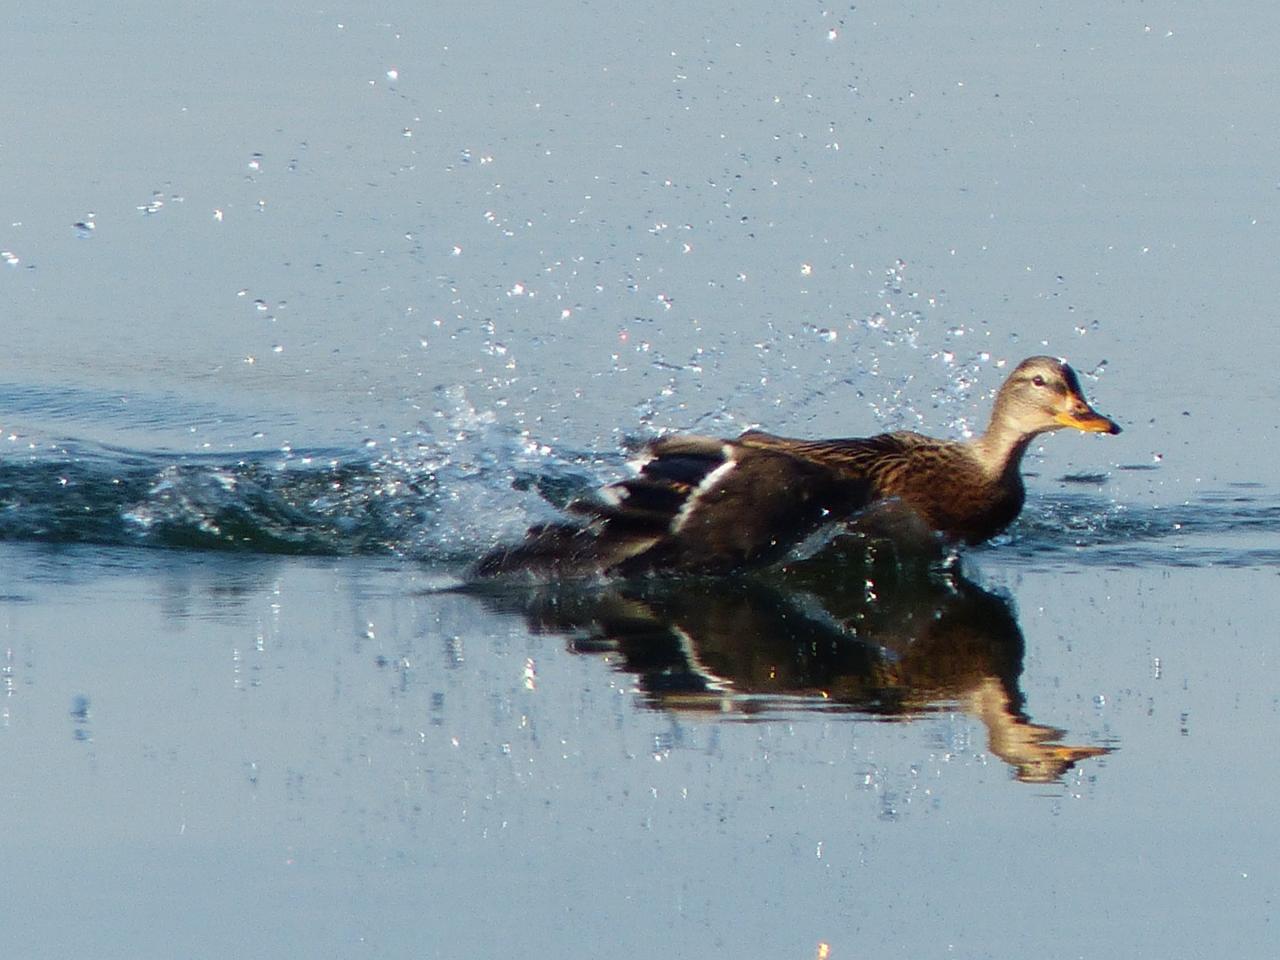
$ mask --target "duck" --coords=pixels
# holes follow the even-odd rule
[[[521,542],[492,549],[472,569],[479,580],[517,573],[541,577],[624,576],[659,573],[722,574],[777,562],[825,527],[858,523],[865,515],[906,517],[911,528],[924,531],[937,543],[956,546],[982,544],[1003,531],[1018,517],[1027,496],[1020,466],[1029,444],[1042,434],[1069,427],[1087,433],[1119,434],[1121,427],[1087,402],[1077,374],[1063,359],[1035,355],[1016,365],[997,393],[988,425],[983,434],[964,440],[934,438],[907,430],[860,438],[807,440],[750,430],[733,439],[674,434],[649,441],[634,465],[636,474],[569,503],[565,511],[577,520],[533,525]],[[881,530],[904,526],[897,522],[870,528]]]

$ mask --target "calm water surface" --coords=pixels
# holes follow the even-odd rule
[[[1280,516],[1274,353],[1271,281],[1279,245],[1271,99],[1280,16],[1269,4],[1240,4],[1231,18],[1177,4],[1014,12],[994,24],[981,4],[783,9],[544,5],[532,11],[389,3],[347,14],[244,4],[22,10],[0,38],[12,110],[0,159],[0,759],[0,879],[6,948],[14,957],[389,957],[656,955],[679,957],[1269,957],[1275,954],[1276,635]],[[619,476],[628,440],[668,429],[855,435],[904,426],[952,436],[979,429],[1009,362],[1043,351],[1069,357],[1099,409],[1125,425],[1120,437],[1052,436],[1030,451],[1028,509],[1009,533],[944,572],[907,575],[887,559],[839,553],[816,565],[729,581],[459,589],[468,563],[576,493]]]

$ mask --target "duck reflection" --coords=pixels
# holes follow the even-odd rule
[[[1055,782],[1079,761],[1109,753],[1109,747],[1062,744],[1063,731],[1031,721],[1019,686],[1025,643],[1009,603],[956,573],[905,576],[900,570],[877,570],[874,579],[851,577],[847,564],[793,565],[777,580],[655,580],[483,590],[488,604],[523,615],[532,631],[567,635],[572,652],[615,656],[618,668],[635,675],[651,706],[664,709],[751,715],[785,708],[856,712],[888,720],[908,720],[920,714],[958,709],[979,719],[986,729],[989,751],[1009,765],[1018,780],[1035,783]]]

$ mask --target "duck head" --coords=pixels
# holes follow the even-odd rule
[[[1122,430],[1114,421],[1096,412],[1084,397],[1077,374],[1067,363],[1052,357],[1036,356],[1022,361],[1010,375],[998,393],[993,411],[991,428],[1001,433],[1012,433],[1026,438],[1068,426],[1086,432],[1117,434]]]

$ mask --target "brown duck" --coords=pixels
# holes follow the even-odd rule
[[[1014,369],[998,393],[986,432],[964,441],[934,439],[907,430],[858,439],[800,440],[750,430],[734,440],[678,435],[657,439],[646,447],[637,476],[605,487],[598,496],[574,501],[566,509],[585,518],[581,524],[556,523],[532,527],[521,544],[492,550],[474,569],[482,578],[521,570],[541,575],[630,574],[658,571],[720,573],[776,560],[824,525],[875,513],[903,515],[947,542],[981,543],[1003,530],[1018,516],[1026,495],[1019,467],[1027,446],[1037,435],[1069,426],[1085,432],[1120,433],[1119,425],[1093,410],[1084,397],[1075,371],[1062,360],[1040,356],[1026,359]]]

